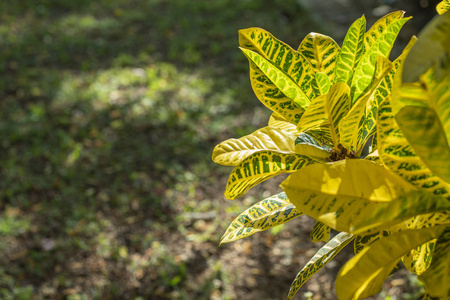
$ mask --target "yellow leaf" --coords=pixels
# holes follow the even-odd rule
[[[424,229],[403,231],[377,241],[365,248],[346,263],[340,271],[336,280],[336,292],[339,299],[342,300],[363,299],[379,292],[385,279],[397,264],[401,257],[412,249],[430,241],[436,238],[443,228],[432,227]]]
[[[350,159],[332,163],[315,165],[306,167],[288,177],[281,186],[297,209],[336,230],[355,234],[368,233],[383,230],[417,215],[444,211],[450,208],[450,204],[445,198],[432,196],[428,193],[418,191],[399,177],[389,172],[382,166],[371,161]]]
[[[255,131],[251,134],[237,139],[229,139],[221,143],[214,148],[212,156],[213,161],[219,164],[229,166],[237,166],[246,158],[252,154],[259,151],[270,150],[283,151],[287,153],[295,152],[295,140],[298,135],[273,127],[265,127]]]

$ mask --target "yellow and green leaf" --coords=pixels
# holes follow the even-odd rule
[[[347,114],[350,109],[349,87],[344,83],[340,82],[332,86],[330,90],[327,94],[317,97],[305,112],[298,124],[298,131],[305,132],[312,136],[317,140],[321,141],[325,144],[336,149],[339,143],[339,131],[338,124],[341,119]]]
[[[284,73],[283,71],[259,54],[250,50],[244,48],[240,48],[248,59],[270,80],[272,84],[276,86],[286,97],[290,99],[299,107],[305,109],[309,106],[310,100],[302,90],[293,79]]]
[[[351,85],[352,100],[353,104],[371,88],[372,80],[374,76],[376,64],[378,56],[382,56],[388,58],[393,45],[398,34],[402,27],[410,18],[403,18],[398,20],[393,21],[381,35],[376,40],[370,48],[364,53],[355,69]]]
[[[320,95],[325,95],[330,90],[331,86],[331,82],[329,78],[325,73],[317,72],[315,75],[315,82],[317,85],[317,94]]]
[[[269,150],[263,150],[255,153],[246,158],[237,166],[233,170],[228,180],[226,188],[225,195],[228,199],[235,199],[242,196],[253,187],[262,182],[277,175],[285,173],[292,173],[310,164],[314,164],[319,162],[309,156],[292,152],[284,152]],[[311,146],[311,151],[319,151],[316,147]]]
[[[399,177],[386,170],[383,166],[367,160],[350,159],[328,164],[319,164],[303,168],[300,172],[295,172],[284,181],[281,186],[297,209],[336,230],[348,232],[355,234],[368,234],[375,231],[383,230],[417,215],[438,212],[444,212],[450,208],[450,204],[445,198],[433,196],[426,192],[418,191]]]
[[[376,150],[372,152],[367,155],[367,156],[363,159],[368,160],[379,163],[380,164],[382,164],[381,160],[379,156],[378,150]]]
[[[396,11],[386,15],[380,19],[376,21],[372,27],[365,33],[364,37],[364,41],[365,49],[368,50],[385,31],[392,22],[397,20],[403,18],[405,12],[403,11]]]
[[[437,12],[441,15],[450,10],[450,0],[443,0],[438,4],[436,8]]]
[[[433,173],[448,183],[450,183],[450,169],[448,164],[450,160],[450,75],[438,80],[435,75],[431,70],[421,77],[421,84],[424,86],[423,93],[417,94],[407,93],[403,88],[409,84],[405,84],[400,87],[401,92],[393,94],[393,101],[405,103],[411,102],[411,105],[406,105],[396,114],[395,118],[403,134],[411,145],[415,152]]]
[[[331,154],[331,150],[333,149],[326,145],[323,145],[316,141],[316,140],[306,133],[300,133],[296,139],[295,142],[296,148],[298,153],[302,153],[307,149],[303,150],[302,151],[303,145],[318,147],[316,148],[320,149],[326,151],[326,152],[321,151],[317,153],[316,152],[314,156],[311,157],[316,157],[322,160],[327,159],[328,159]],[[325,156],[318,156],[319,153]]]
[[[387,99],[380,104],[378,111],[377,124],[378,150],[381,160],[386,167],[397,174],[410,183],[420,188],[428,191],[436,195],[441,195],[445,197],[449,197],[450,185],[438,177],[434,175],[416,154],[414,150],[406,139],[395,121],[389,99]]]
[[[421,245],[415,248],[410,250],[406,255],[402,257],[402,261],[406,268],[413,273],[419,275],[425,272],[429,267],[431,263],[433,255],[433,251],[435,246],[435,240]]]
[[[340,271],[336,280],[336,292],[339,299],[344,300],[363,299],[379,292],[385,279],[395,267],[402,256],[404,256],[410,250],[430,241],[437,238],[442,228],[433,227],[431,228],[403,231],[377,241],[365,248],[346,263]]]
[[[392,63],[386,58],[382,56],[378,56],[376,64],[376,67],[372,81],[372,85],[365,95],[358,100],[351,108],[347,115],[342,118],[339,123],[340,139],[340,143],[348,150],[356,152],[358,157],[359,156],[367,140],[368,134],[364,134],[365,124],[373,120],[366,118],[366,111],[371,110],[371,106],[374,98],[373,94],[381,81],[392,68]]]
[[[310,234],[310,237],[313,242],[318,242],[322,241],[327,242],[329,241],[331,228],[323,223],[319,221],[316,221]]]
[[[221,143],[214,148],[212,156],[212,160],[216,163],[228,166],[237,166],[247,157],[259,151],[270,150],[290,152],[295,152],[295,141],[298,135],[273,127],[268,126],[257,130],[251,134],[237,139],[229,139]]]
[[[222,244],[230,242],[250,236],[257,232],[263,231],[268,229],[285,223],[302,214],[295,207],[288,199],[285,193],[283,192],[272,196],[257,203],[246,210],[233,220],[219,242]]]
[[[370,106],[366,106],[365,117],[365,121],[363,125],[362,134],[362,144],[364,144],[368,141],[370,137],[373,137],[372,142],[373,140],[372,146],[376,149],[378,140],[376,136],[377,122],[377,113],[379,105],[383,100],[390,96],[394,83],[394,76],[399,68],[402,66],[405,59],[411,48],[418,39],[414,36],[413,36],[405,48],[402,53],[393,63],[393,67],[389,73],[383,78],[375,91],[373,101],[370,101]]]
[[[449,299],[450,295],[450,285],[448,284],[450,281],[450,230],[448,226],[443,234],[439,237],[435,246],[433,258],[430,266],[427,271],[420,275],[418,279],[424,283],[425,290],[430,297],[436,297],[440,299]]]
[[[308,99],[313,99],[315,96],[312,86],[312,82],[314,78],[314,71],[308,60],[300,53],[291,48],[290,46],[277,39],[271,33],[259,28],[249,28],[247,29],[239,30],[239,46],[257,53],[275,66],[275,67],[286,75],[299,86]]]
[[[333,238],[318,251],[303,268],[297,275],[292,284],[288,296],[288,300],[292,300],[295,295],[299,289],[310,277],[316,273],[337,255],[354,237],[350,234],[343,232],[341,232]]]
[[[375,233],[364,235],[360,235],[356,236],[354,243],[354,253],[357,254],[363,250],[365,248],[374,242],[384,237],[390,236],[388,235],[391,234],[387,231],[380,231]]]
[[[358,63],[361,57],[364,52],[364,36],[366,29],[366,20],[364,15],[353,23],[349,29],[346,35],[341,49],[336,60],[335,75],[335,83],[342,82],[349,84],[351,79],[353,75],[353,71]]]
[[[335,62],[340,49],[340,48],[336,42],[331,38],[325,35],[320,34],[312,32],[307,35],[301,43],[297,51],[301,53],[305,57],[308,59],[313,68],[314,72],[320,72],[325,74],[332,82],[334,79]]]
[[[300,107],[291,99],[284,95],[274,83],[251,61],[249,61],[250,69],[250,79],[253,90],[258,99],[268,108],[274,112],[275,112],[291,123],[297,124],[304,111],[304,109]]]

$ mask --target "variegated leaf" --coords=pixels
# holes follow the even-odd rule
[[[365,144],[364,135],[364,129],[365,123],[371,121],[370,119],[366,119],[365,114],[367,109],[370,111],[373,98],[373,94],[380,82],[392,68],[392,63],[386,58],[382,56],[377,57],[376,69],[372,81],[372,85],[365,95],[358,100],[351,108],[347,115],[342,118],[339,123],[340,139],[340,143],[348,150],[356,152],[358,157],[359,156]]]
[[[325,73],[317,72],[315,75],[315,81],[317,85],[318,93],[318,95],[322,95],[327,94],[331,87],[331,82],[329,78]]]
[[[262,182],[277,175],[284,173],[290,173],[300,169],[310,164],[318,163],[319,162],[306,155],[295,153],[278,152],[268,150],[255,153],[243,160],[232,172],[227,183],[225,195],[228,199],[235,199],[242,196],[253,187]],[[311,147],[318,149],[312,146]]]
[[[368,154],[368,155],[363,159],[368,160],[379,163],[380,164],[382,164],[381,160],[379,156],[378,150],[377,150],[373,151],[374,152]]]
[[[394,76],[397,70],[403,63],[405,59],[411,48],[417,40],[417,39],[414,35],[410,40],[410,41],[405,48],[402,53],[393,63],[393,67],[389,73],[383,78],[375,91],[373,101],[370,101],[370,106],[366,106],[365,115],[364,117],[365,121],[363,125],[361,139],[363,145],[372,137],[373,144],[373,148],[376,149],[377,143],[376,133],[377,115],[378,107],[381,102],[385,99],[391,95],[391,91],[393,86],[393,82]]]
[[[413,273],[419,275],[426,271],[430,265],[432,260],[434,247],[435,247],[435,240],[421,245],[415,248],[410,250],[406,255],[402,257],[402,261],[406,268]]]
[[[438,237],[442,229],[434,227],[424,229],[403,231],[379,240],[366,247],[346,263],[341,269],[336,280],[336,292],[339,299],[344,300],[363,299],[379,292],[385,279],[395,267],[402,256],[406,254],[409,250],[428,242]]]
[[[410,18],[404,18],[392,22],[382,34],[377,39],[373,45],[364,53],[355,69],[351,85],[352,102],[354,103],[371,88],[372,79],[375,72],[375,68],[378,56],[382,56],[388,58],[395,40],[401,28]]]
[[[391,234],[387,231],[380,231],[375,233],[361,236],[360,235],[356,236],[354,243],[354,253],[357,254],[363,250],[363,249],[381,238],[389,236]]]
[[[340,82],[332,86],[329,92],[325,95],[317,97],[311,104],[307,111],[303,115],[298,125],[298,130],[309,134],[319,141],[323,140],[323,144],[326,144],[331,147],[337,149],[339,142],[339,132],[338,123],[348,112],[350,108],[349,87],[344,83]]]
[[[351,79],[353,75],[353,71],[358,63],[361,57],[364,52],[364,36],[366,29],[366,20],[364,15],[353,23],[349,29],[346,35],[341,49],[336,60],[335,75],[335,82],[343,82],[349,84]]]
[[[397,20],[403,18],[405,12],[403,11],[396,11],[386,15],[380,19],[376,21],[374,25],[368,30],[364,36],[364,41],[365,49],[368,50],[385,31],[387,28],[392,22]]]
[[[433,19],[420,33],[418,37],[418,41],[411,50],[405,61],[402,77],[402,82],[414,82],[419,81],[419,77],[426,72],[429,68],[433,66],[437,75],[438,79],[446,76],[450,76],[450,35],[448,34],[450,31],[450,14],[446,13]]]
[[[299,133],[297,129],[297,125],[288,121],[282,116],[279,114],[275,112],[273,112],[270,117],[269,119],[268,126],[277,128],[288,132]]]
[[[301,43],[297,51],[304,55],[303,56],[307,58],[313,67],[315,72],[321,72],[328,76],[329,80],[333,81],[334,79],[335,62],[338,54],[340,50],[340,48],[334,40],[328,36],[317,33],[312,32],[307,35]]]
[[[250,79],[253,90],[258,99],[269,109],[278,114],[291,123],[296,124],[298,123],[304,111],[304,109],[300,107],[291,99],[284,95],[264,73],[250,60]]]
[[[288,296],[288,300],[292,300],[295,295],[301,286],[313,275],[317,272],[336,256],[354,237],[350,234],[343,232],[341,232],[332,239],[319,250],[310,260],[297,275],[291,286]]]
[[[272,84],[276,86],[286,97],[290,99],[300,108],[306,109],[309,105],[310,101],[309,99],[295,81],[294,81],[287,75],[275,65],[256,52],[254,52],[244,48],[240,48],[248,59],[270,80]]]
[[[317,220],[310,234],[311,241],[314,242],[319,242],[321,241],[328,242],[330,237],[331,228],[328,226]]]
[[[448,284],[450,281],[450,227],[446,227],[445,231],[438,239],[435,247],[432,261],[430,266],[427,271],[420,275],[418,279],[424,283],[425,290],[430,297],[436,297],[440,299],[449,299],[450,295],[450,285]]]
[[[301,215],[301,214],[289,200],[284,192],[272,196],[259,202],[243,212],[231,223],[220,241],[221,244],[230,242],[247,237],[257,232],[263,231],[278,225],[283,224]]]
[[[407,181],[416,186],[426,190],[436,195],[441,195],[445,197],[449,197],[450,189],[450,185],[432,173],[417,155],[400,130],[393,116],[389,99],[387,99],[380,104],[377,120],[378,152],[383,163],[386,167],[400,176]]]
[[[421,299],[422,300],[443,300],[440,298],[436,297],[432,297],[427,293],[425,293]]]
[[[316,147],[322,150],[329,152],[333,149],[326,145],[323,145],[319,143],[313,138],[307,134],[305,133],[300,133],[296,139],[295,142],[296,147],[303,147],[298,145],[311,145]]]
[[[392,100],[404,103],[411,103],[411,105],[406,105],[396,114],[395,118],[403,134],[411,145],[415,152],[433,173],[448,183],[450,183],[450,169],[449,165],[450,157],[450,75],[438,80],[431,70],[421,77],[421,83],[424,87],[422,93],[416,93],[412,94],[408,89],[402,89],[410,84],[406,83],[400,87],[400,92],[393,93]]]
[[[237,166],[247,157],[259,151],[270,150],[290,152],[295,152],[295,142],[297,135],[280,129],[268,126],[257,130],[251,134],[237,139],[229,139],[221,143],[214,148],[212,156],[212,160],[216,163],[228,166]]]
[[[383,230],[417,215],[438,212],[444,212],[450,208],[450,204],[445,198],[433,196],[426,192],[418,191],[402,179],[388,171],[382,166],[367,160],[348,159],[336,162],[332,164],[320,164],[303,168],[300,172],[295,172],[284,181],[281,186],[297,209],[336,230],[348,232],[355,234],[368,234],[372,232]]]
[[[450,0],[443,0],[438,4],[436,8],[437,12],[441,15],[450,10]]]
[[[299,86],[308,99],[314,99],[315,95],[311,85],[314,77],[314,71],[308,60],[300,53],[291,48],[290,46],[277,39],[271,33],[259,28],[249,28],[247,29],[239,30],[239,43],[240,47],[256,52],[269,61],[281,71],[288,76]]]

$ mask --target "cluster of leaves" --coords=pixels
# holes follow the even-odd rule
[[[379,292],[386,277],[395,270],[400,261],[424,283],[427,297],[446,299],[450,298],[449,279],[449,240],[450,236],[448,211],[450,207],[450,91],[449,52],[450,13],[444,11],[448,1],[443,1],[438,8],[442,15],[429,24],[418,38],[413,37],[400,56],[392,63],[388,58],[397,34],[408,19],[402,11],[391,13],[380,19],[367,32],[364,15],[352,24],[341,47],[330,37],[310,32],[295,50],[260,28],[251,28],[239,31],[240,48],[249,61],[252,87],[259,100],[273,112],[267,126],[239,139],[229,139],[215,147],[212,158],[217,163],[234,167],[227,184],[225,196],[230,199],[236,199],[261,182],[282,173],[293,173],[282,184],[283,192],[261,201],[240,214],[231,224],[221,239],[221,243],[231,242],[283,223],[303,214],[317,219],[311,233],[311,240],[327,242],[298,274],[291,286],[288,299],[292,299],[300,287],[350,242],[354,241],[355,256],[342,268],[336,281],[338,299],[361,299]],[[331,229],[340,232],[330,239]]]

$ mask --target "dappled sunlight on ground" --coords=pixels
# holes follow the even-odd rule
[[[155,0],[71,1],[59,0],[43,1],[26,0],[0,2],[0,197],[0,299],[282,299],[299,269],[320,246],[309,241],[310,219],[302,217],[281,228],[262,233],[236,243],[218,246],[220,237],[234,217],[249,205],[278,191],[279,178],[255,188],[242,200],[225,201],[223,194],[230,169],[211,163],[212,149],[219,141],[248,134],[267,123],[269,113],[253,94],[248,77],[248,63],[238,49],[237,30],[252,26],[263,27],[295,48],[309,31],[334,30],[319,23],[322,15],[309,12],[296,1],[224,0],[211,1]],[[336,263],[323,270],[299,292],[300,298],[309,290],[315,295],[312,299],[333,299],[333,281],[341,263],[351,255],[351,248]],[[419,289],[414,282],[396,282],[404,290]]]

